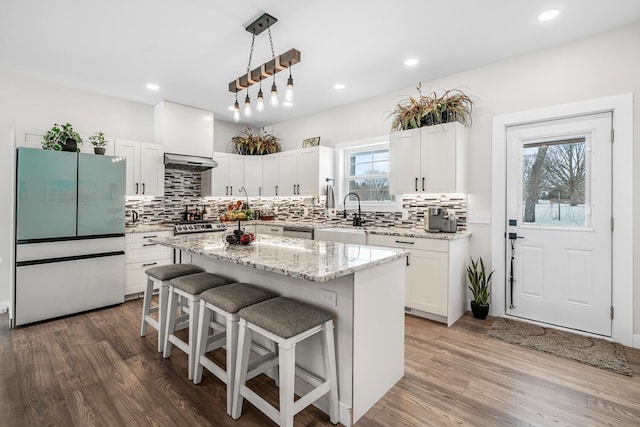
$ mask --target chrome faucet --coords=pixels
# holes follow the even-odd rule
[[[361,209],[360,198],[358,194],[352,192],[348,193],[347,193],[343,201],[344,209],[343,214],[343,218],[347,218],[346,201],[350,195],[355,195],[358,200],[358,214],[356,215],[354,214],[352,225],[355,226],[362,226],[364,222],[364,221],[361,216]]]

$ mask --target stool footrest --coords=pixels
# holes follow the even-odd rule
[[[146,315],[145,318],[145,320],[147,323],[158,331],[160,330],[159,328],[159,324],[157,320],[148,315]]]
[[[253,360],[248,362],[247,373],[247,381],[266,371],[278,365],[278,356],[272,353],[260,356]]]
[[[187,354],[189,354],[189,345],[183,341],[179,338],[172,334],[170,334],[168,340],[175,345],[180,349]]]
[[[159,309],[159,306],[153,306],[152,308],[151,306],[148,312],[149,314],[153,313],[157,313]]]
[[[250,389],[244,385],[240,385],[240,393],[255,406],[262,412],[278,425],[280,424],[280,413],[274,407],[261,397]]]
[[[324,395],[328,393],[330,389],[330,386],[329,382],[325,382],[318,387],[314,389],[294,402],[293,409],[294,415],[296,414]]]
[[[229,378],[227,372],[212,361],[204,356],[201,356],[199,362],[199,363],[215,376],[226,384],[228,384],[228,382],[234,380]]]

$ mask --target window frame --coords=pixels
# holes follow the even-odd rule
[[[390,148],[390,139],[388,135],[343,143],[335,145],[335,155],[337,178],[335,187],[337,196],[336,207],[339,210],[345,210],[344,199],[348,192],[349,170],[349,163],[348,158],[351,153],[361,151],[371,151],[381,148]],[[402,209],[402,195],[394,195],[396,200],[384,201],[361,201],[361,210],[364,212],[400,212]],[[348,200],[346,203],[346,209],[350,211],[359,209],[357,201]]]

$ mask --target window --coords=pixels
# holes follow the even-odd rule
[[[336,155],[339,166],[339,197],[338,204],[341,205],[347,193],[356,193],[360,198],[362,209],[366,211],[394,211],[401,210],[395,196],[389,193],[390,167],[390,154],[388,136],[373,139],[337,145]],[[349,209],[357,209],[357,197],[349,196],[347,203]]]

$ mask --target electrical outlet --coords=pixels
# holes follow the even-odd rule
[[[322,289],[321,292],[321,302],[324,304],[333,306],[337,306],[337,293],[329,290]]]
[[[467,217],[467,222],[469,223],[482,224],[490,224],[491,222],[491,216],[490,212],[482,211],[469,211]]]

